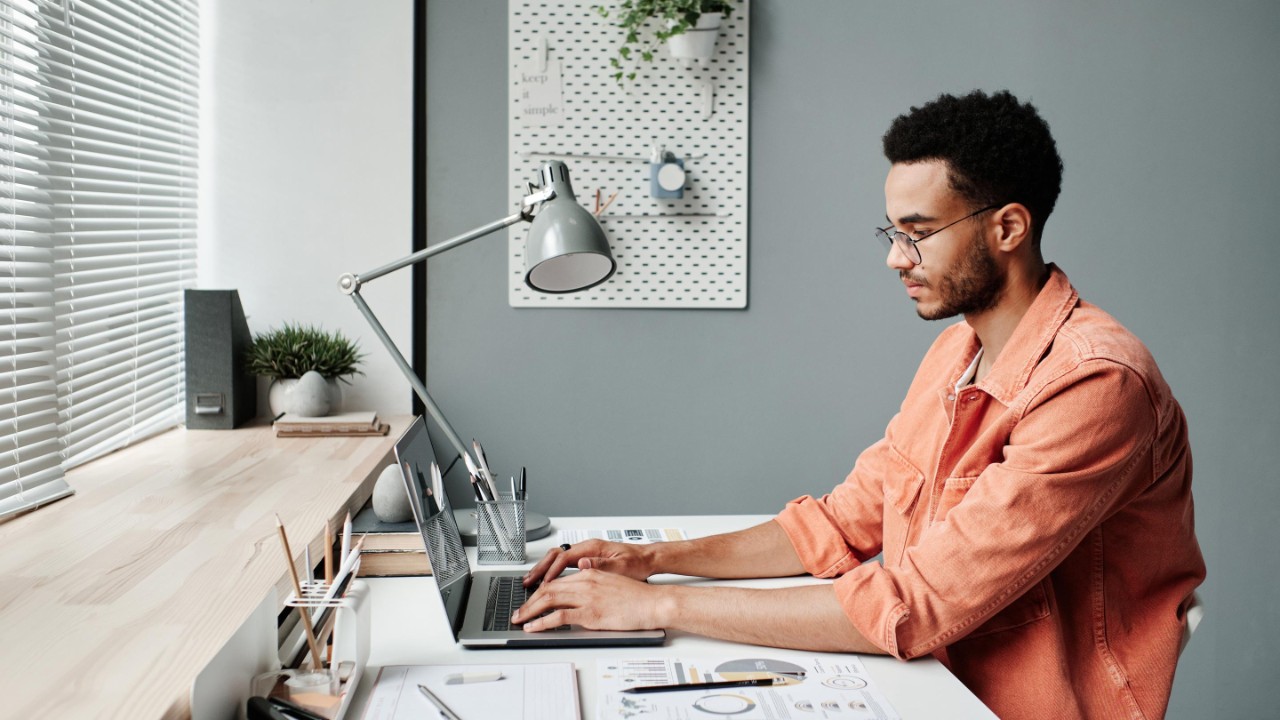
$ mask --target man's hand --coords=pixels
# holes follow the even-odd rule
[[[599,570],[583,570],[544,583],[512,617],[513,623],[523,623],[525,632],[538,632],[569,624],[596,630],[630,631],[661,628],[684,631],[735,642],[797,649],[881,654],[885,651],[865,639],[853,626],[840,605],[831,582],[774,589],[759,589],[728,587],[693,587],[676,584],[653,584]]]
[[[669,605],[664,599],[667,588],[610,572],[588,569],[546,582],[517,610],[511,621],[524,624],[525,632],[535,632],[571,624],[595,630],[642,630],[664,627],[668,621]],[[569,551],[561,551],[566,555],[576,550],[577,545]]]
[[[642,581],[654,574],[652,546],[634,545],[592,539],[571,546],[568,550],[553,548],[524,576],[523,585],[529,587],[556,579],[568,568],[601,570]]]

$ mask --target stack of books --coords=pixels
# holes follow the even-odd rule
[[[374,512],[371,504],[367,504],[352,520],[353,533],[364,538],[358,577],[411,576],[432,575],[430,560],[426,554],[421,534],[412,520],[400,523],[386,523],[380,520]]]
[[[389,425],[379,421],[375,411],[362,411],[319,417],[304,417],[286,413],[277,418],[273,425],[277,437],[357,436],[386,435],[389,431]]]

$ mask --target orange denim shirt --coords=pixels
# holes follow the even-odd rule
[[[1194,531],[1190,455],[1185,418],[1146,347],[1110,316],[1080,299],[1064,274],[1054,266],[1047,282],[983,381],[955,389],[980,347],[976,334],[963,322],[945,329],[928,352],[884,438],[863,452],[845,481],[822,499],[803,497],[789,503],[778,518],[810,574],[830,578],[847,616],[865,637],[901,660],[932,653],[1001,718],[1160,718],[1166,710],[1191,595],[1206,573]],[[883,552],[882,562],[864,562]]]

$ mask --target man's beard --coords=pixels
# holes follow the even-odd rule
[[[977,314],[995,307],[1001,299],[1005,284],[1005,279],[979,233],[975,233],[966,252],[954,270],[936,280],[936,284],[926,283],[904,271],[899,272],[902,278],[935,289],[941,303],[935,308],[928,311],[917,302],[917,314],[925,320],[941,320],[963,314]]]

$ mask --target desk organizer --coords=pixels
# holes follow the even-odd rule
[[[525,562],[525,500],[502,498],[494,501],[480,501],[476,502],[477,522],[477,556],[479,564],[521,564]]]
[[[291,595],[283,602],[286,606],[299,608],[300,612],[310,612],[318,633],[323,626],[322,617],[326,611],[337,612],[334,621],[332,658],[328,670],[334,674],[334,684],[326,689],[299,686],[299,681],[311,673],[292,669],[278,669],[256,676],[249,691],[251,695],[282,697],[331,720],[343,720],[358,686],[369,657],[370,617],[367,600],[368,587],[364,582],[357,580],[352,582],[344,597],[326,598],[331,586],[323,582],[307,582],[302,584],[302,596]]]
[[[281,669],[279,632],[277,625],[280,603],[275,591],[270,591],[254,612],[198,676],[193,684],[191,696],[191,720],[226,720],[230,718],[245,718],[246,700],[255,695],[265,695],[278,686],[282,687],[293,672]],[[333,720],[343,719],[369,658],[371,621],[368,598],[369,588],[362,580],[355,580],[350,585],[345,596],[324,604],[336,608],[332,666],[350,670],[340,688],[340,702],[323,714]],[[326,590],[309,583],[302,602],[318,593],[321,598]],[[297,607],[298,598],[290,597],[284,604]]]

